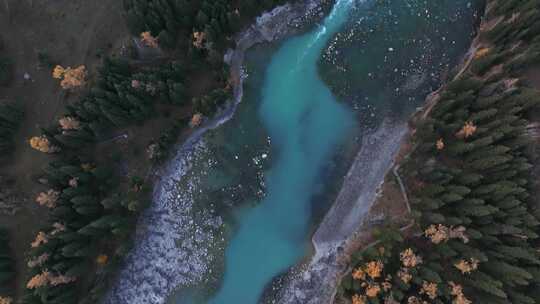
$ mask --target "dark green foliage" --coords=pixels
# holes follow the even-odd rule
[[[240,29],[240,16],[250,18],[287,1],[281,0],[254,1],[250,0],[242,1],[237,7],[233,7],[231,0],[204,0],[200,1],[186,0],[123,0],[127,24],[133,35],[138,36],[141,32],[150,31],[153,36],[159,37],[159,44],[166,48],[175,48],[178,40],[191,41],[193,31],[205,32],[207,38],[214,48],[222,49],[229,44],[229,37]]]
[[[409,284],[393,281],[392,294],[403,304],[411,294],[429,300],[419,292],[423,280],[439,283],[439,297],[432,303],[452,303],[454,296],[449,293],[449,281],[463,285],[466,297],[474,303],[538,303],[540,297],[537,291],[540,260],[538,245],[540,218],[539,206],[535,196],[531,163],[537,162],[536,145],[525,135],[531,112],[539,110],[540,92],[510,78],[519,77],[518,71],[533,60],[531,54],[538,54],[539,37],[540,2],[527,0],[498,1],[491,11],[492,19],[504,14],[506,18],[490,31],[481,34],[492,43],[492,49],[485,56],[474,60],[470,69],[458,79],[450,82],[441,94],[441,98],[413,139],[418,145],[402,167],[411,169],[405,171],[411,192],[411,204],[420,232],[441,223],[449,229],[462,228],[467,239],[455,238],[446,239],[438,243],[420,233],[409,233],[403,242],[380,240],[385,249],[384,255],[369,249],[358,254],[361,258],[353,263],[355,268],[370,260],[385,260],[385,272],[392,274],[400,269],[399,252],[411,247],[423,257],[424,262],[413,275],[420,277]],[[342,290],[349,297],[362,291],[357,280],[348,277],[343,281]],[[469,261],[472,257],[479,262],[478,267],[467,274],[461,273],[454,265],[459,261]],[[468,121],[476,128],[468,137],[459,132]],[[496,65],[502,65],[499,76],[482,77]],[[434,144],[440,137],[446,146],[438,151]],[[370,300],[370,303],[382,303],[382,295],[378,302]],[[513,15],[517,19],[508,21]]]
[[[147,63],[132,63],[122,59],[105,59],[94,85],[79,101],[67,106],[65,115],[80,121],[80,127],[75,130],[62,130],[58,124],[42,129],[42,133],[55,145],[63,148],[60,156],[45,167],[41,182],[60,194],[55,206],[49,211],[49,224],[41,230],[47,235],[48,242],[31,249],[28,260],[35,260],[46,252],[49,256],[48,260],[29,269],[30,278],[47,270],[52,274],[80,278],[75,281],[55,286],[49,285],[35,289],[27,289],[20,303],[52,304],[99,303],[110,285],[113,273],[132,246],[130,235],[133,231],[138,214],[148,205],[151,189],[143,178],[120,179],[113,173],[110,164],[97,166],[82,156],[94,146],[87,146],[110,137],[111,130],[133,124],[141,124],[155,115],[156,104],[189,106],[191,101],[195,111],[211,117],[230,96],[230,89],[214,89],[226,87],[229,73],[223,67],[221,50],[233,43],[231,38],[241,25],[240,16],[250,17],[285,0],[241,1],[238,15],[229,0],[206,1],[186,0],[123,0],[126,20],[131,31],[137,36],[144,31],[150,31],[164,48],[184,47],[187,59],[183,63],[171,62],[151,68]],[[186,82],[194,70],[210,74],[215,79],[207,95],[191,100]],[[158,160],[165,159],[169,147],[175,144],[182,129],[187,123],[187,119],[177,123],[160,137],[156,143],[158,147]],[[205,31],[212,50],[194,50],[191,42],[193,30]],[[43,66],[52,64],[46,53],[39,53],[39,60]],[[96,256],[106,253],[108,260],[105,265],[96,265]],[[218,61],[203,60],[208,55]],[[5,124],[0,119],[0,132]],[[8,120],[16,117],[9,113]],[[2,66],[0,61],[0,81]]]
[[[11,288],[14,284],[15,272],[15,267],[14,269],[15,262],[12,257],[12,253],[9,245],[9,241],[8,232],[0,227],[0,296],[11,295],[12,292]]]
[[[213,113],[231,97],[231,92],[223,89],[217,89],[200,98],[195,98],[193,101],[194,111],[207,115],[211,115]]]
[[[32,275],[38,274],[45,270],[49,270],[54,275],[63,275],[69,277],[87,276],[98,254],[105,252],[114,260],[115,256],[114,247],[126,242],[135,224],[136,214],[146,206],[150,191],[142,179],[134,178],[126,186],[127,190],[122,194],[113,194],[112,190],[118,187],[111,169],[106,167],[96,167],[85,165],[78,158],[60,160],[51,162],[45,169],[44,178],[50,187],[61,193],[55,207],[50,212],[50,223],[51,227],[44,230],[49,241],[32,250],[30,259],[35,259],[44,253],[49,254],[49,258],[44,263],[32,268]],[[79,285],[76,281],[56,286],[47,285],[41,288],[29,290],[23,303],[77,303]],[[102,203],[106,201],[117,201],[113,206]],[[73,179],[78,180],[76,185],[72,184]],[[64,228],[58,229],[60,223]],[[46,297],[48,301],[42,301]],[[41,301],[35,301],[39,297]]]
[[[161,135],[157,141],[150,144],[153,150],[150,156],[151,160],[155,162],[160,162],[168,158],[169,152],[173,146],[173,145],[177,143],[180,133],[183,129],[188,123],[188,119],[177,121],[168,129]]]
[[[13,137],[23,119],[23,111],[21,107],[14,103],[0,101],[0,148],[1,158],[13,150]]]
[[[123,127],[134,123],[141,124],[155,114],[155,103],[161,103],[179,105],[183,105],[187,103],[184,81],[185,71],[179,63],[174,62],[162,65],[157,68],[137,69],[124,60],[116,59],[105,59],[103,67],[101,68],[97,85],[91,89],[89,94],[76,103],[68,106],[66,115],[79,121],[81,125],[79,129],[73,130],[62,130],[58,125],[42,130],[44,135],[54,144],[66,149],[76,150],[101,138],[107,136],[107,131],[114,127]]]

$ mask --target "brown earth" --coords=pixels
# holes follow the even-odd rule
[[[363,250],[376,244],[373,234],[374,229],[383,224],[390,222],[398,227],[402,227],[400,230],[406,235],[420,233],[410,215],[409,204],[404,196],[397,179],[392,171],[386,175],[384,183],[381,186],[379,194],[367,217],[371,221],[362,225],[357,233],[354,240],[350,242],[345,250],[346,253],[342,262],[349,264],[353,253]],[[444,90],[444,85],[429,95],[426,99],[424,107],[412,116],[410,122],[410,134],[403,142],[394,162],[398,165],[404,162],[408,155],[414,150],[413,143],[411,139],[415,132],[414,125],[427,118],[439,99],[439,93]],[[483,47],[490,48],[488,44],[477,37],[473,42],[462,63],[459,71],[455,79],[465,72],[469,70],[470,65],[477,51]],[[540,64],[536,64],[526,69],[520,79],[528,86],[540,90]],[[502,18],[499,18],[490,22],[483,22],[480,28],[483,30],[494,27],[496,23],[501,22]],[[340,304],[351,303],[348,299],[339,296],[334,299],[334,304]],[[531,119],[536,122],[540,121],[540,114],[535,112],[532,115]],[[489,72],[485,77],[489,77]],[[404,189],[407,193],[409,189]],[[383,221],[376,219],[385,219]],[[349,268],[348,273],[352,270]]]
[[[36,195],[45,188],[36,183],[36,176],[40,171],[54,156],[41,153],[29,148],[28,139],[41,133],[39,127],[46,127],[60,118],[66,105],[77,100],[85,92],[67,92],[61,89],[57,80],[52,78],[52,65],[42,67],[38,59],[38,52],[46,53],[50,58],[52,64],[75,67],[84,64],[89,72],[89,85],[94,79],[102,57],[114,54],[127,42],[131,40],[122,15],[122,1],[114,0],[103,0],[97,1],[75,0],[36,1],[30,0],[0,0],[0,27],[4,30],[0,34],[0,40],[4,42],[4,54],[14,62],[13,79],[7,87],[0,87],[0,100],[21,102],[25,110],[25,118],[15,139],[16,145],[14,154],[0,163],[0,174],[15,177],[17,190],[21,193],[20,210],[15,216],[0,215],[0,226],[7,227],[11,238],[11,246],[15,254],[17,275],[15,298],[20,298],[25,287],[27,266],[25,254],[39,229],[47,221],[47,210],[33,202]],[[160,116],[147,122],[142,126],[135,126],[116,131],[113,136],[127,134],[127,139],[106,141],[88,153],[95,153],[98,160],[111,158],[115,154],[122,158],[123,175],[144,177],[151,167],[145,150],[150,141],[156,140],[174,119],[183,118],[191,113],[191,107],[173,108],[164,106],[157,109]],[[201,75],[196,91],[207,91],[208,81]],[[24,73],[30,74],[31,80],[23,80]]]
[[[40,189],[34,181],[34,176],[52,157],[32,150],[27,143],[28,138],[40,134],[39,127],[48,125],[59,117],[65,105],[76,100],[79,94],[66,94],[60,87],[57,81],[51,77],[52,67],[41,67],[38,58],[39,51],[45,53],[50,57],[52,62],[66,66],[86,65],[91,75],[95,75],[95,70],[100,61],[96,55],[100,52],[107,54],[123,39],[128,36],[121,14],[121,1],[109,0],[98,1],[70,0],[48,1],[16,0],[7,0],[0,4],[0,26],[3,30],[0,36],[4,43],[6,55],[14,62],[13,79],[9,86],[0,88],[0,99],[21,102],[25,109],[25,118],[16,137],[16,151],[12,157],[0,167],[0,173],[16,177],[17,187],[21,194],[21,210],[14,216],[0,216],[0,225],[8,227],[12,241],[11,245],[15,254],[17,275],[15,297],[20,298],[26,281],[26,263],[24,254],[40,227],[45,221],[47,212],[32,201]],[[23,76],[27,72],[32,80],[25,81]]]
[[[13,61],[14,65],[12,82],[0,88],[0,101],[16,101],[24,106],[25,117],[15,138],[15,154],[0,159],[0,174],[16,178],[16,187],[20,195],[20,210],[13,216],[0,213],[0,226],[8,228],[16,263],[16,285],[14,294],[16,301],[22,295],[27,280],[26,253],[40,228],[46,224],[48,211],[33,201],[38,193],[47,189],[35,182],[43,167],[56,157],[32,150],[27,142],[31,137],[41,135],[40,127],[47,127],[63,116],[65,106],[79,99],[96,79],[97,71],[103,57],[113,55],[133,42],[122,15],[122,1],[116,0],[89,1],[85,0],[63,0],[45,1],[23,0],[1,0],[0,5],[0,44],[4,46],[2,53]],[[150,142],[155,140],[177,120],[188,118],[192,115],[192,106],[178,107],[158,105],[156,109],[158,115],[141,125],[115,130],[109,140],[105,140],[82,152],[93,156],[99,164],[113,164],[120,175],[128,177],[134,176],[147,177],[151,169],[146,150]],[[67,92],[59,86],[58,80],[52,78],[52,70],[55,64],[73,67],[85,65],[89,73],[87,87],[77,92]],[[210,65],[205,64],[192,69],[187,86],[188,96],[204,95],[219,85]],[[165,53],[165,59],[185,60],[181,52]],[[191,131],[185,128],[179,136],[179,142],[187,137]],[[245,25],[252,22],[252,16],[244,16],[240,22]],[[38,54],[46,54],[50,62],[40,62]],[[31,78],[25,80],[26,72]]]

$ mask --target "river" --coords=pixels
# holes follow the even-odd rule
[[[338,103],[328,88],[321,80],[317,71],[317,63],[327,42],[339,29],[346,20],[348,12],[353,4],[354,0],[338,0],[328,17],[312,32],[288,40],[273,56],[267,70],[262,90],[261,103],[258,113],[268,134],[274,159],[271,169],[266,173],[266,197],[256,206],[239,214],[239,226],[226,251],[226,265],[223,285],[215,297],[208,303],[257,303],[266,284],[274,277],[304,256],[306,249],[306,237],[309,220],[311,198],[322,169],[329,158],[353,126],[353,117],[344,104]]]
[[[246,54],[244,65],[244,96],[231,119],[220,119],[182,145],[161,175],[152,206],[143,214],[136,237],[137,243],[106,303],[175,303],[256,304],[263,296],[270,300],[278,296],[279,278],[289,275],[291,267],[307,260],[313,252],[311,237],[322,217],[330,208],[359,149],[369,157],[360,168],[368,171],[382,159],[392,159],[392,150],[376,150],[377,144],[384,145],[385,140],[398,140],[407,118],[430,91],[437,87],[467,49],[473,28],[473,15],[480,1],[452,0],[429,1],[413,0],[337,0],[326,16],[302,33],[285,39],[252,47]],[[377,173],[361,172],[365,185],[376,185],[386,168],[378,166]],[[390,135],[374,138],[386,124],[382,121],[391,121]],[[308,303],[299,291],[289,303]]]

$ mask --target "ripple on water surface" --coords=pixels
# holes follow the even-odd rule
[[[338,0],[332,11],[319,27],[304,35],[290,39],[275,53],[267,70],[262,89],[262,102],[258,113],[272,140],[272,150],[276,156],[272,167],[266,175],[267,196],[256,206],[239,214],[239,226],[226,251],[226,268],[222,287],[209,303],[257,303],[264,288],[272,278],[285,270],[304,256],[308,244],[306,237],[310,213],[309,206],[313,188],[327,160],[353,125],[352,117],[343,104],[338,103],[317,74],[317,62],[326,43],[346,20],[353,0]]]
[[[461,33],[471,31],[472,21],[468,0],[422,0],[338,0],[332,12],[310,32],[284,41],[278,48],[274,45],[257,48],[254,52],[265,53],[260,63],[265,67],[256,70],[246,82],[246,97],[231,122],[204,135],[205,151],[194,151],[198,157],[183,160],[189,164],[178,180],[167,181],[168,199],[154,204],[155,216],[145,221],[152,237],[132,253],[120,284],[115,290],[125,300],[110,303],[163,303],[163,297],[175,287],[197,286],[193,289],[185,289],[172,301],[178,304],[190,303],[187,298],[217,288],[209,303],[225,304],[232,303],[249,304],[257,302],[264,289],[276,275],[281,274],[307,254],[309,245],[309,229],[312,213],[311,204],[319,187],[326,191],[330,182],[321,176],[344,142],[353,141],[353,133],[359,137],[388,116],[407,116],[429,90],[438,85],[447,64],[451,65],[464,50],[470,39]],[[220,233],[229,231],[234,226],[228,245]],[[225,219],[225,225],[218,225],[220,215]],[[335,99],[328,87],[339,96]]]

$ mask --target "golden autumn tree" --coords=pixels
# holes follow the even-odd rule
[[[413,250],[411,248],[407,248],[407,249],[400,253],[400,260],[402,263],[404,267],[410,268],[415,267],[423,262],[422,258],[418,255],[414,254]]]
[[[353,279],[358,280],[365,280],[366,276],[366,274],[363,269],[359,267],[360,268],[355,269],[352,271],[352,275]]]
[[[194,114],[189,124],[191,128],[193,128],[197,127],[201,125],[203,120],[203,115],[199,113],[195,113],[197,114]]]
[[[462,128],[456,135],[456,137],[461,138],[467,138],[473,136],[477,129],[473,122],[469,121],[470,122],[466,122],[464,126]]]
[[[366,296],[369,298],[376,298],[379,294],[381,292],[381,288],[379,284],[375,283],[370,283],[366,288]]]
[[[477,269],[480,261],[474,258],[469,259],[471,260],[466,260],[462,259],[453,265],[464,274],[468,274],[472,272]]]
[[[450,280],[449,285],[451,289],[451,294],[455,297],[452,303],[455,304],[472,304],[472,302],[466,298],[464,294],[463,293],[463,288],[462,286],[451,281]]]
[[[445,147],[445,146],[444,142],[442,138],[441,138],[437,140],[436,145],[437,150],[439,150],[439,151],[444,149]]]
[[[101,266],[103,266],[107,264],[108,260],[108,256],[104,254],[100,254],[96,259],[96,263]]]
[[[86,66],[82,65],[76,68],[72,68],[70,67],[64,68],[61,66],[57,65],[54,69],[52,74],[53,78],[62,80],[60,84],[63,89],[72,89],[80,87],[86,84],[86,80],[87,72],[85,67]]]
[[[60,195],[60,192],[51,189],[46,192],[42,192],[37,196],[36,201],[39,205],[48,207],[49,208],[54,208],[58,199]]]
[[[38,288],[49,285],[56,286],[70,283],[76,281],[76,278],[63,275],[54,275],[47,270],[43,270],[41,274],[38,274],[31,278],[26,287],[29,289],[33,289]]]
[[[26,286],[29,289],[34,289],[42,287],[48,285],[48,284],[50,273],[46,270],[41,273],[36,275],[29,280]]]
[[[454,227],[447,227],[441,224],[435,225],[431,224],[424,232],[424,236],[430,239],[432,243],[437,244],[448,241],[450,239],[454,239],[459,238],[466,244],[469,240],[465,234],[466,228],[462,226]]]
[[[353,296],[351,300],[353,304],[366,304],[367,302],[367,297],[365,296],[361,296],[356,294],[354,295]]]
[[[40,231],[37,235],[35,239],[31,244],[32,249],[33,248],[36,248],[40,246],[41,244],[45,244],[48,243],[48,239],[46,234],[44,232]]]
[[[59,147],[53,145],[46,136],[43,135],[41,136],[32,137],[29,141],[30,146],[34,149],[41,152],[46,153],[55,153],[60,151]]]
[[[381,276],[383,269],[384,266],[382,262],[380,261],[371,261],[366,264],[365,271],[368,276],[373,279],[379,278]]]
[[[4,297],[0,296],[0,304],[11,304],[13,303],[13,299],[10,297]]]
[[[158,43],[158,38],[151,36],[153,35],[149,32],[151,31],[145,31],[140,34],[140,40],[142,43],[144,45],[148,47],[154,48],[158,48],[159,44]]]
[[[59,120],[59,124],[62,130],[66,130],[64,131],[71,130],[76,130],[80,129],[81,125],[79,121],[75,118],[67,116],[60,119]]]
[[[62,79],[65,73],[65,69],[62,66],[58,65],[53,69],[52,77],[55,79]]]
[[[422,287],[420,291],[420,294],[424,294],[428,296],[430,299],[434,300],[437,296],[438,292],[438,288],[436,283],[424,281]]]
[[[408,284],[412,279],[413,278],[411,272],[410,274],[409,268],[403,267],[397,272],[397,275],[403,283]]]
[[[481,48],[477,50],[474,56],[475,59],[479,59],[484,57],[490,52],[490,48]]]
[[[193,47],[194,45],[197,49],[201,49],[204,48],[204,41],[206,40],[206,36],[205,32],[194,32],[193,35]]]

